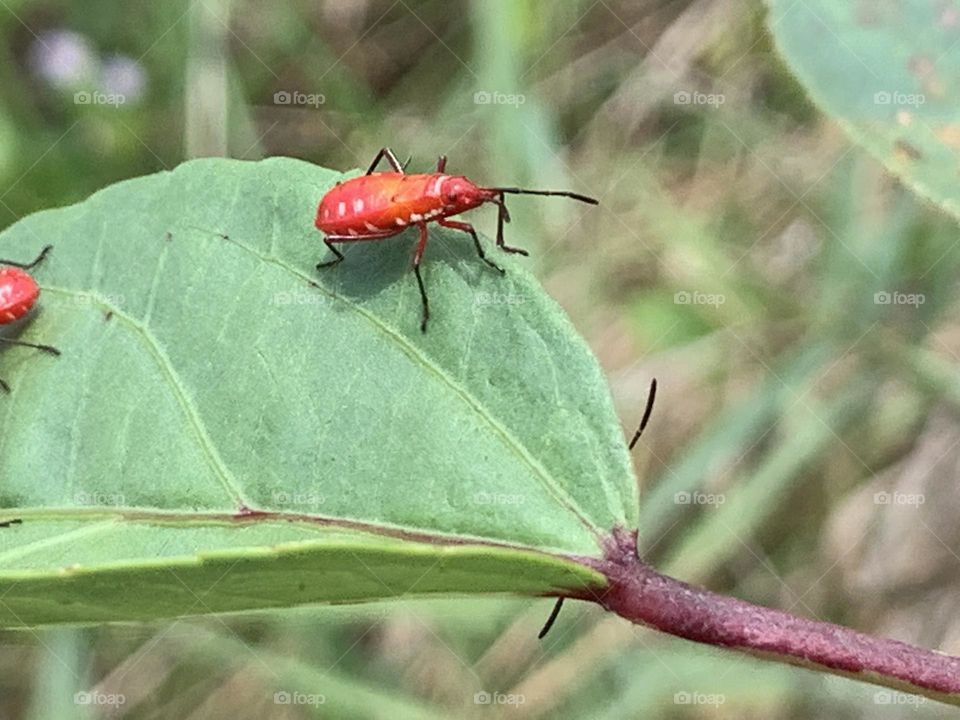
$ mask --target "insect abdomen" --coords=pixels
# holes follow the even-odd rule
[[[442,214],[443,206],[438,191],[439,183],[438,179],[446,176],[432,174],[404,175],[397,173],[378,173],[351,179],[331,189],[323,198],[318,207],[316,225],[322,231],[332,235],[350,235],[361,239],[365,236],[378,235],[388,232],[398,232],[407,225],[435,218]]]
[[[0,267],[0,324],[5,324],[16,321],[28,313],[36,301],[39,295],[39,288],[31,276],[26,272],[17,268],[7,267]]]

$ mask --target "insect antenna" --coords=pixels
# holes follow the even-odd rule
[[[648,394],[647,402],[645,410],[639,426],[628,446],[631,451],[640,438],[651,417],[652,412],[656,395],[657,385],[655,377],[651,382]]]
[[[592,205],[599,205],[599,200],[581,194],[568,191],[542,190],[527,189],[515,187],[495,187],[489,189],[500,193],[517,194],[525,194],[547,196],[562,196],[577,200]]]
[[[563,606],[564,598],[560,597],[557,601],[541,631],[538,634],[538,639],[543,639],[552,627],[558,616]]]

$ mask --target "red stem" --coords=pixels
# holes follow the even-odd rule
[[[639,559],[636,549],[636,533],[615,530],[605,561],[598,568],[608,577],[609,589],[599,601],[604,607],[635,623],[649,626],[669,634],[709,645],[728,647],[777,660],[925,696],[960,706],[960,658],[912,646],[898,641],[873,637],[844,627],[803,618],[697,588],[659,573]]]

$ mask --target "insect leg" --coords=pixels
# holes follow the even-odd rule
[[[6,265],[16,267],[21,269],[28,270],[34,267],[43,261],[52,248],[52,245],[48,245],[43,248],[38,256],[31,263],[25,264],[9,260],[0,259],[0,265]]]
[[[400,163],[399,159],[390,147],[383,147],[375,157],[369,168],[365,174],[368,175],[372,174],[381,160],[382,160],[385,156],[395,172],[404,173],[404,165]]]
[[[538,639],[543,639],[552,627],[558,617],[563,605],[564,598],[560,597],[555,604],[546,622],[541,630],[538,634]]]
[[[333,266],[344,260],[344,256],[332,243],[344,240],[338,239],[342,236],[326,236],[323,241],[336,257],[332,260],[316,264],[316,269],[320,269]]]
[[[437,162],[436,173],[444,173],[445,171],[447,160],[447,155],[440,155]]]
[[[428,231],[425,222],[418,225],[420,235],[415,251],[413,263],[413,267],[418,284],[422,302],[422,312],[421,331],[425,334],[429,313],[428,298],[420,271],[420,266],[422,258],[428,239]]]
[[[505,222],[509,222],[509,213],[506,207],[502,193],[498,204],[498,218],[496,242],[497,246],[503,251],[514,254],[519,254],[525,256],[529,255],[528,251],[521,248],[512,247],[505,244],[503,234],[504,226]]]
[[[646,407],[640,424],[629,445],[629,449],[632,450],[640,438],[650,418],[653,408],[656,395],[657,385],[655,377],[651,382],[648,393],[648,397]]]
[[[0,344],[6,344],[32,348],[53,355],[58,356],[62,353],[58,349],[52,346],[37,344],[6,338],[0,337]],[[10,385],[0,378],[0,391],[6,393],[10,393]]]
[[[49,354],[57,356],[61,355],[61,352],[55,347],[48,345],[36,344],[23,341],[0,337],[0,343],[14,345],[36,349]]]
[[[457,229],[470,234],[474,242],[479,257],[488,265],[502,274],[505,273],[504,269],[486,257],[483,249],[476,232],[473,226],[467,223],[446,219],[442,219],[437,222],[442,226],[453,229]]]

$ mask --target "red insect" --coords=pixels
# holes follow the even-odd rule
[[[404,167],[391,149],[385,147],[380,150],[365,175],[338,183],[320,200],[315,222],[317,228],[325,233],[324,242],[336,257],[332,260],[318,264],[318,269],[335,265],[345,258],[334,244],[387,239],[400,233],[409,226],[417,226],[420,237],[414,252],[413,267],[419,287],[423,307],[421,329],[425,333],[429,314],[429,303],[420,271],[420,265],[428,239],[427,222],[437,221],[441,226],[462,231],[470,235],[480,258],[491,267],[503,274],[503,269],[486,257],[474,227],[467,223],[448,218],[487,203],[494,203],[499,207],[496,244],[502,251],[527,255],[527,251],[505,245],[503,237],[503,227],[510,219],[504,200],[505,194],[525,194],[563,196],[594,205],[598,204],[597,200],[580,194],[564,191],[534,190],[511,187],[480,187],[462,175],[445,175],[446,157],[440,156],[434,174],[405,174]],[[379,163],[385,156],[394,172],[374,172]]]
[[[27,271],[41,263],[53,247],[47,245],[32,263],[26,264],[0,259],[0,272],[0,326],[11,324],[22,318],[30,312],[39,296],[40,290],[36,282]],[[54,355],[60,355],[60,351],[52,346],[35,344],[0,336],[0,344],[14,345],[32,348]],[[9,392],[11,387],[0,378],[0,391]]]

